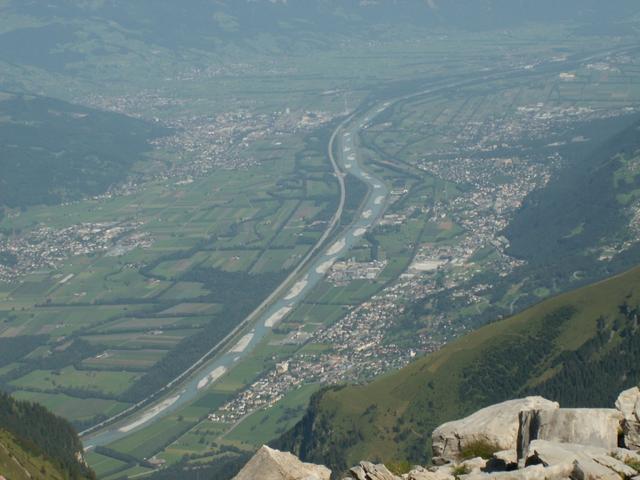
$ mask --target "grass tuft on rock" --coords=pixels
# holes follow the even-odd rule
[[[467,444],[461,451],[461,456],[463,460],[466,460],[474,458],[480,457],[486,460],[490,459],[494,453],[500,451],[500,448],[496,445],[489,442],[485,440],[480,440]]]

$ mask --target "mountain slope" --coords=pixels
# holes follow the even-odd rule
[[[5,430],[0,429],[0,473],[9,479],[14,480],[44,479],[55,480],[63,480],[67,478],[62,472],[43,456],[36,455],[24,449],[15,438],[15,437]]]
[[[554,22],[570,20],[588,24],[596,21],[602,31],[612,34],[620,33],[620,26],[613,27],[610,23],[629,18],[640,11],[635,0],[619,0],[613,5],[596,0],[566,0],[562,2],[546,0],[370,0],[365,2],[358,0],[292,0],[284,1],[262,0],[190,0],[182,2],[167,0],[138,0],[134,2],[122,0],[58,0],[44,3],[38,0],[8,0],[0,3],[0,13],[19,16],[32,16],[40,21],[28,26],[20,25],[14,30],[4,30],[0,37],[0,60],[27,64],[58,72],[94,55],[108,55],[109,48],[95,48],[96,33],[106,27],[128,38],[129,42],[143,41],[168,48],[191,48],[214,50],[227,43],[242,47],[249,44],[259,48],[268,48],[269,42],[261,46],[259,40],[274,34],[280,47],[299,52],[325,46],[341,36],[370,38],[387,26],[477,29],[511,28],[529,22]],[[81,49],[67,47],[87,35],[85,28],[92,24],[91,40]]]
[[[74,480],[95,478],[94,474],[82,459],[83,447],[73,427],[65,420],[50,413],[46,408],[34,403],[16,400],[0,391],[0,473],[11,479],[24,475],[29,478],[25,471],[29,472],[34,478],[69,479]],[[9,455],[13,452],[17,463]],[[10,473],[17,472],[7,476],[4,472]]]
[[[276,448],[292,451],[305,461],[324,464],[338,472],[364,458],[392,463],[396,461],[425,462],[428,457],[431,430],[443,422],[466,415],[479,408],[508,399],[525,395],[540,394],[568,406],[610,406],[618,392],[640,381],[640,338],[637,334],[640,297],[640,267],[616,277],[545,301],[513,317],[491,324],[448,345],[438,352],[423,358],[403,369],[367,385],[330,388],[314,396],[304,419],[275,443]]]
[[[166,132],[165,129],[123,115],[90,109],[47,97],[0,92],[0,199],[0,206],[19,207],[44,203],[48,204],[77,199],[86,195],[98,195],[125,177],[128,171],[150,148],[148,141]]]
[[[585,132],[590,138],[601,137],[604,141],[582,141],[586,146],[582,148],[571,147],[562,153],[568,159],[566,164],[547,186],[530,194],[503,234],[510,239],[509,253],[513,256],[525,259],[534,268],[548,268],[549,259],[569,261],[571,257],[586,257],[585,252],[590,252],[595,261],[601,253],[603,245],[619,243],[635,239],[634,232],[630,231],[629,224],[635,211],[634,206],[640,192],[640,175],[637,170],[640,163],[640,120],[637,114],[594,123]]]

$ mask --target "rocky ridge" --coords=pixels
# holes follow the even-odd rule
[[[386,466],[364,461],[352,468],[342,478],[346,480],[597,480],[640,480],[640,388],[634,387],[620,394],[613,408],[560,408],[559,404],[540,397],[531,397],[503,402],[482,409],[465,418],[446,423],[435,429],[432,435],[433,465],[425,467],[414,467],[410,472],[400,475],[393,474]],[[291,454],[263,447],[233,480],[259,479],[280,480],[328,480],[332,473],[325,467],[304,463]]]

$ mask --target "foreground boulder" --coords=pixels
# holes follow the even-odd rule
[[[520,460],[526,455],[530,442],[537,439],[563,443],[585,445],[610,449],[618,448],[618,435],[624,418],[620,411],[613,409],[562,409],[552,410],[528,410],[520,413],[520,428],[518,436],[518,452]]]
[[[347,480],[402,480],[401,477],[398,477],[392,473],[383,465],[376,465],[370,462],[361,462],[358,466],[351,468],[349,472],[349,476],[344,479]]]
[[[476,450],[480,449],[497,451],[514,449],[517,443],[519,427],[519,412],[534,410],[538,411],[559,409],[559,404],[537,396],[508,401],[482,409],[463,419],[446,423],[436,429],[432,435],[432,444],[434,463],[456,462],[471,454]]]
[[[541,464],[545,467],[572,464],[576,467],[572,478],[586,479],[619,480],[623,478],[630,478],[636,476],[638,472],[616,457],[614,452],[604,448],[584,445],[554,442],[542,440],[534,440],[530,445],[526,460],[526,465]]]
[[[624,418],[623,423],[623,428],[624,444],[627,448],[635,450],[640,450],[640,389],[636,386],[621,393],[618,398],[615,404],[617,409],[620,411]]]
[[[423,467],[417,467],[412,470],[406,475],[406,480],[456,480],[450,468],[441,468],[437,469],[435,468],[427,469]]]
[[[415,466],[410,472],[397,476],[383,465],[364,461],[344,474],[344,480],[640,480],[640,389],[634,387],[621,393],[616,402],[616,409],[576,409],[560,409],[558,404],[540,397],[532,397],[504,402],[483,409],[465,418],[444,424],[435,430],[432,437],[434,464],[426,467]],[[276,451],[264,445],[233,480],[330,480],[331,471],[325,467],[302,462],[292,454]]]
[[[457,478],[460,480],[558,480],[573,479],[575,474],[575,465],[571,463],[566,463],[552,466],[536,465],[521,469],[512,471],[508,471],[485,473],[479,473],[463,475]]]
[[[239,473],[232,480],[329,480],[331,475],[331,471],[325,467],[312,464],[304,463],[295,456],[289,453],[276,450],[263,446],[251,459]]]

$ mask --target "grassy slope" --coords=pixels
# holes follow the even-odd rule
[[[341,469],[364,458],[386,461],[424,461],[428,455],[430,434],[434,427],[445,421],[460,417],[488,404],[521,395],[537,393],[549,394],[567,405],[609,405],[619,390],[639,381],[640,373],[634,365],[640,363],[640,350],[635,339],[634,314],[624,315],[619,306],[623,304],[636,305],[640,302],[640,267],[614,278],[550,299],[515,316],[489,325],[448,345],[438,352],[423,358],[403,369],[365,386],[354,386],[326,391],[313,399],[305,418],[278,441],[279,447],[294,450],[306,460],[328,464],[335,469]],[[621,365],[619,375],[612,375],[612,361],[618,363],[619,350],[627,352],[627,364]],[[580,380],[571,375],[571,366],[582,373]],[[574,399],[571,394],[576,391],[586,392],[585,397]],[[564,368],[567,378],[554,383]],[[580,355],[572,356],[566,352],[577,351]]]
[[[57,478],[52,473],[59,472],[63,475],[59,478],[74,480],[95,478],[94,472],[77,458],[83,451],[83,447],[73,427],[65,420],[52,414],[45,408],[35,403],[16,400],[0,391],[0,443],[6,440],[6,447],[16,443],[20,445],[19,450],[24,454],[20,463],[28,470],[27,463],[37,466],[38,470],[44,465],[46,473],[36,478]],[[4,460],[0,460],[0,473],[12,463],[7,465]],[[6,450],[3,455],[7,454]]]
[[[54,480],[62,480],[66,478],[54,465],[43,457],[37,456],[29,452],[22,448],[11,434],[4,430],[0,429],[0,473],[7,478],[13,480],[45,479]]]

